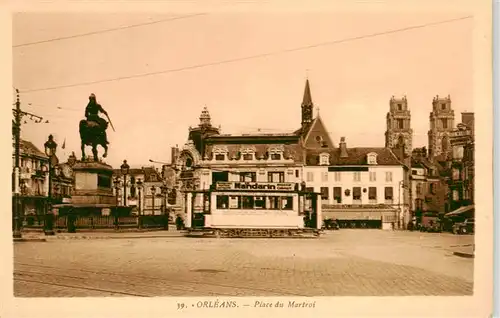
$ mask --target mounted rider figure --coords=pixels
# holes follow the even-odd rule
[[[85,116],[87,120],[89,127],[94,126],[95,125],[99,127],[99,131],[102,136],[104,142],[108,145],[106,130],[108,126],[108,122],[104,119],[99,116],[99,113],[103,113],[104,115],[108,116],[107,112],[103,109],[101,105],[97,103],[95,94],[92,93],[89,97],[89,102],[85,110]],[[91,123],[94,122],[95,124]]]

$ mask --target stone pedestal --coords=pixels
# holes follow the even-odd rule
[[[113,170],[111,166],[101,162],[85,161],[75,163],[72,168],[74,172],[75,182],[74,192],[72,196],[72,205],[96,205],[96,207],[100,205],[116,205],[115,198],[113,194],[112,183],[112,176]]]

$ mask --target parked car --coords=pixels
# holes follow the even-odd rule
[[[474,223],[475,225],[474,219],[467,219],[463,222],[458,222],[453,225],[453,233],[456,234],[467,234],[474,233]]]

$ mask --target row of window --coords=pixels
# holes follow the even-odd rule
[[[361,182],[361,172],[359,171],[353,171],[355,172],[350,172],[348,173],[352,173],[352,177],[354,182]],[[369,178],[370,182],[376,182],[377,180],[377,172],[373,171],[369,171]],[[385,181],[388,182],[392,182],[393,180],[393,176],[392,172],[388,171],[390,172],[385,172]],[[306,177],[306,181],[309,182],[314,182],[314,172],[307,172]],[[321,175],[321,181],[324,182],[328,182],[329,180],[329,172],[322,172]],[[334,171],[336,172],[333,172],[334,180],[340,182],[342,174],[338,171]]]
[[[35,170],[41,170],[41,166],[44,165],[45,165],[49,164],[45,161],[40,160],[33,158],[20,158],[20,167],[26,167]]]
[[[240,171],[239,176],[241,182],[256,182],[257,180],[257,173],[255,172],[241,172]],[[285,182],[285,173],[283,172],[268,172],[268,182]],[[298,175],[298,170],[296,170],[296,175]]]
[[[425,187],[426,183],[417,183],[416,188],[416,193],[417,195],[421,195],[425,193],[426,192],[426,188]],[[429,188],[428,192],[432,194],[436,194],[437,190],[437,188],[436,184],[432,183],[429,183]]]
[[[241,155],[240,159],[245,160],[255,160],[255,154],[253,153],[246,153]],[[274,160],[280,160],[282,159],[282,155],[279,153],[272,153],[269,155],[269,159]],[[226,160],[226,154],[215,154],[215,160],[219,161],[223,161]]]
[[[281,171],[277,172],[278,171],[267,172],[267,182],[280,183],[285,182],[285,172]],[[235,174],[239,176],[239,182],[257,182],[257,172],[239,172],[237,173],[235,172],[230,174]],[[229,181],[229,172],[216,172],[212,173],[212,178],[213,182],[225,182]],[[299,171],[297,168],[295,171],[295,177],[298,178],[299,176]]]
[[[368,200],[377,200],[377,187],[367,187],[369,188],[364,190],[360,187],[352,187],[352,199],[355,200],[361,200],[363,190],[364,192],[368,191]],[[342,190],[344,189],[341,187],[333,187],[333,196],[334,200],[338,203],[342,203],[343,194]],[[393,200],[394,196],[393,187],[384,187],[384,196],[385,200]],[[320,190],[322,200],[328,200],[330,195],[330,191],[328,187],[321,187]],[[351,193],[351,189],[347,187],[344,191],[344,195],[348,197]],[[314,189],[310,188],[307,190],[311,191]]]
[[[289,196],[240,196],[216,195],[216,205],[217,209],[260,209],[283,210],[293,210],[293,197]]]

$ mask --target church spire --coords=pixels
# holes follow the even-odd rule
[[[302,105],[313,105],[310,89],[309,81],[307,78],[304,91],[304,93]]]
[[[303,101],[301,106],[302,110],[302,126],[303,126],[312,122],[313,116],[313,104],[311,95],[310,88],[309,80],[307,78],[304,91]]]

